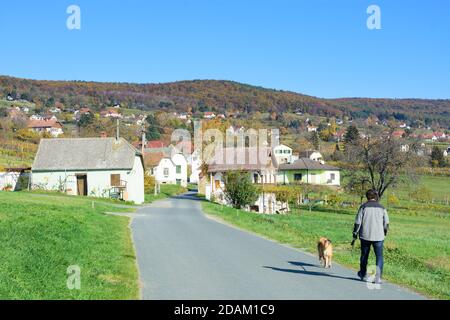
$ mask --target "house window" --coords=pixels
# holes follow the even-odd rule
[[[181,179],[176,179],[176,183],[177,185],[181,185]]]
[[[177,165],[176,168],[176,173],[179,174],[181,173],[181,165]]]
[[[335,179],[335,173],[331,173],[330,176],[330,178],[333,182]]]
[[[294,181],[301,181],[302,179],[302,175],[301,173],[297,173],[295,174],[294,175]]]
[[[164,168],[163,171],[164,176],[166,176],[166,178],[169,174],[169,168]]]
[[[284,150],[285,155],[286,154],[290,154],[290,150]]]
[[[111,174],[110,176],[111,186],[120,186],[120,174]]]

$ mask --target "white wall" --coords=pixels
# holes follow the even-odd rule
[[[181,185],[185,187],[187,186],[187,161],[183,154],[176,154],[172,156],[172,162],[176,165],[174,166],[180,165],[181,169],[180,173],[176,173],[176,169],[175,172],[175,182],[177,179],[181,180]]]
[[[131,172],[125,177],[125,181],[127,181],[127,185],[128,199],[124,199],[126,200],[135,202],[136,204],[140,204],[144,203],[145,199],[144,180],[144,174],[145,174],[141,159],[139,156],[135,156],[134,166]]]
[[[176,169],[174,163],[168,158],[162,158],[158,166],[154,168],[153,173],[154,177],[155,175],[155,180],[160,183],[173,184],[177,183],[176,182],[175,177],[175,171]],[[168,171],[167,175],[164,174],[164,169],[167,169]]]
[[[303,174],[302,180],[303,184],[307,182],[311,184],[322,185],[336,186],[340,186],[340,170],[331,170],[319,171],[309,170],[307,177],[306,174],[306,170],[302,171],[303,172],[298,172]],[[279,171],[276,176],[276,183],[287,184],[295,182],[288,179],[291,175],[288,170],[285,175],[283,171]],[[331,181],[331,174],[335,174],[335,179]]]

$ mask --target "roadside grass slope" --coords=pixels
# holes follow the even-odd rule
[[[138,280],[134,249],[131,238],[128,218],[103,214],[107,212],[128,211],[106,201],[93,203],[92,199],[73,197],[63,197],[56,195],[37,195],[25,192],[0,192],[0,240],[2,244],[0,252],[0,299],[134,299],[139,298]],[[67,286],[68,275],[67,268],[74,265],[79,266],[81,271],[81,290],[69,290]]]

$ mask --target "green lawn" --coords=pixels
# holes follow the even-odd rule
[[[188,189],[184,187],[178,185],[162,184],[160,187],[160,193],[156,195],[152,194],[145,194],[145,201],[146,203],[150,203],[154,201],[159,200],[173,196],[184,193],[188,191]]]
[[[137,266],[129,226],[129,218],[104,214],[106,212],[124,211],[131,209],[118,208],[113,202],[99,201],[93,203],[93,199],[67,196],[34,194],[26,192],[0,192],[0,241],[1,245],[0,256],[0,299],[139,299]],[[81,271],[81,289],[69,290],[66,285],[68,277],[67,268],[73,265],[79,266]]]
[[[385,251],[385,279],[396,283],[405,285],[417,291],[436,298],[449,299],[450,295],[450,232],[449,207],[437,206],[428,210],[419,210],[411,213],[409,208],[393,208],[389,210],[391,221],[391,229],[386,240]],[[352,230],[356,208],[341,209],[325,207],[315,207],[311,213],[306,209],[296,209],[288,215],[266,215],[242,211],[208,202],[203,202],[203,207],[206,213],[216,216],[229,223],[272,239],[315,253],[317,240],[321,235],[332,239],[336,261],[357,270],[359,266],[359,243],[352,254],[350,243],[352,236]],[[374,264],[373,253],[371,263]]]

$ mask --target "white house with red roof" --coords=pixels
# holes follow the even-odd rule
[[[203,117],[205,119],[212,119],[216,118],[216,114],[213,112],[204,112]]]
[[[63,127],[61,123],[57,120],[56,120],[52,118],[51,119],[37,120],[30,120],[28,124],[28,128],[33,131],[39,133],[47,132],[48,133],[53,137],[57,137],[63,134]]]

